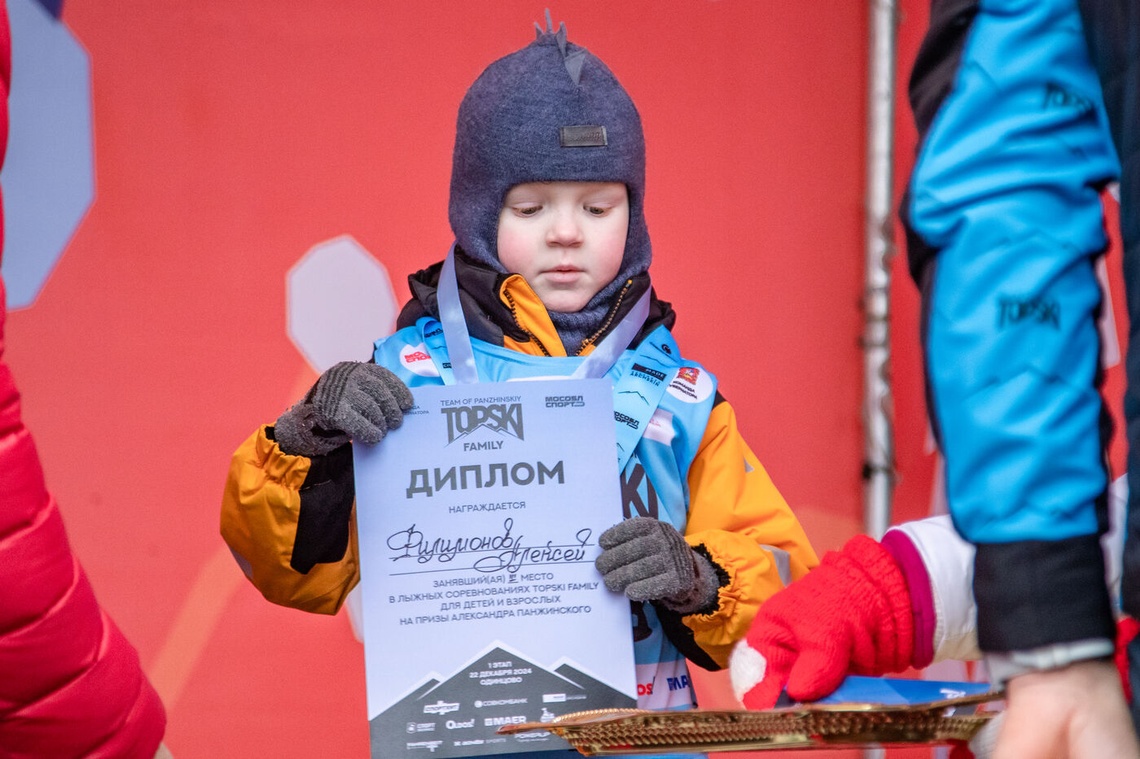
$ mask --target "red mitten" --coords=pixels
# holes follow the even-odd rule
[[[873,539],[862,535],[852,538],[841,551],[827,553],[821,564],[801,579],[772,596],[762,606],[746,637],[735,647],[729,664],[734,691],[748,709],[772,708],[783,689],[795,701],[812,701],[832,693],[848,673],[875,676],[902,671],[911,666],[914,648],[914,624],[909,593],[904,576],[891,554]]]

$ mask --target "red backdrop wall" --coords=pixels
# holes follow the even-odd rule
[[[75,546],[102,601],[136,646],[170,713],[167,743],[177,757],[366,756],[363,655],[344,614],[327,619],[271,606],[247,584],[217,534],[219,500],[231,451],[259,423],[272,420],[317,377],[286,332],[286,274],[313,245],[347,233],[389,270],[398,300],[406,297],[405,275],[441,257],[451,240],[445,209],[455,112],[463,91],[488,62],[529,42],[545,5],[517,0],[422,3],[357,0],[331,2],[198,0],[192,3],[66,1],[62,19],[91,56],[97,198],[35,302],[8,319],[8,359],[24,393],[24,409]],[[861,295],[867,7],[849,0],[797,3],[739,0],[567,1],[550,7],[571,37],[607,61],[639,105],[649,145],[647,205],[657,290],[681,313],[676,333],[688,354],[712,367],[739,412],[745,434],[823,552],[861,529]],[[900,258],[894,264],[896,414],[899,449],[898,519],[925,514],[931,482],[917,352],[915,297]],[[925,24],[924,3],[908,0],[901,21],[900,70],[907,71]],[[915,138],[901,99],[898,123],[900,189]],[[708,705],[729,705],[721,677],[702,680]]]

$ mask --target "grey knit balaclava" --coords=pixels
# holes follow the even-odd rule
[[[540,28],[533,43],[490,64],[470,87],[459,108],[449,203],[449,219],[459,247],[473,259],[506,274],[497,254],[497,224],[507,190],[518,184],[539,181],[579,181],[622,182],[628,187],[630,214],[626,245],[619,275],[576,313],[550,313],[566,347],[575,346],[600,326],[614,297],[628,278],[647,271],[651,258],[651,246],[643,213],[645,154],[641,120],[630,97],[603,62],[587,50],[567,41],[564,23],[554,33],[548,13],[546,30]]]

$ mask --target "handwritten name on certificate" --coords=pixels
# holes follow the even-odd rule
[[[553,720],[558,715],[590,709],[636,707],[636,688],[629,600],[607,590],[594,566],[600,533],[622,519],[611,385],[607,379],[512,382],[413,389],[416,403],[400,427],[375,446],[354,446],[368,709],[373,757],[463,757],[567,749],[568,744],[550,733],[498,735],[500,725]]]

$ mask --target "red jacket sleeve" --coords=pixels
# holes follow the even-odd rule
[[[5,290],[0,280],[0,544],[0,753],[7,757],[101,757],[121,759],[151,759],[161,742],[166,719],[160,700],[142,672],[135,649],[100,608],[84,572],[71,551],[57,504],[46,488],[36,448],[21,418],[19,395],[12,375],[4,360]],[[0,9],[0,157],[6,147],[8,128],[7,100],[10,69],[10,36],[5,8]]]

